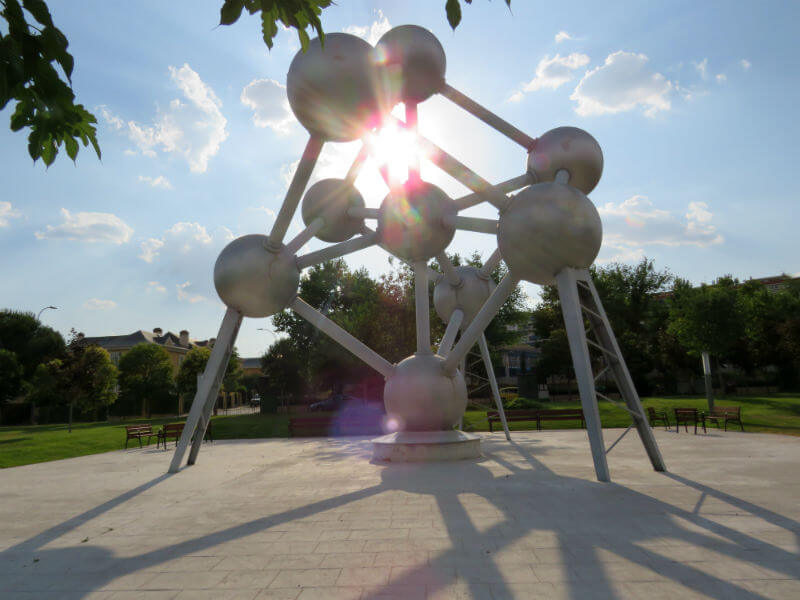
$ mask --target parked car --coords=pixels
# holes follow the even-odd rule
[[[351,396],[344,394],[331,394],[330,396],[322,400],[309,405],[309,411],[336,411],[346,406],[362,406],[367,403],[364,399]]]

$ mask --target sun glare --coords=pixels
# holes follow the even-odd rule
[[[416,163],[419,151],[414,134],[390,123],[380,129],[374,138],[374,152],[376,161],[381,165],[386,165],[390,180],[395,184],[404,184],[408,179],[410,166]]]

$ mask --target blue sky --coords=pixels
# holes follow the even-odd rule
[[[616,2],[601,7],[592,2],[539,3],[516,0],[510,13],[502,2],[478,0],[465,8],[461,26],[452,33],[444,17],[444,0],[361,2],[343,0],[323,13],[326,31],[349,31],[373,41],[391,26],[415,22],[435,32],[447,52],[447,81],[534,137],[562,124],[584,128],[598,139],[606,155],[604,177],[591,195],[604,221],[604,244],[597,261],[635,261],[643,255],[696,283],[727,273],[743,278],[800,272],[796,218],[799,195],[793,184],[797,158],[800,57],[795,26],[800,12],[795,2]],[[0,174],[4,183],[0,204],[0,306],[33,311],[54,303],[60,309],[43,313],[43,321],[67,334],[71,326],[90,335],[122,334],[138,329],[188,329],[195,338],[214,337],[224,310],[212,287],[214,258],[228,241],[239,235],[268,232],[308,135],[287,111],[283,84],[298,43],[294,32],[281,32],[271,53],[261,42],[258,19],[244,17],[233,27],[216,27],[220,0],[124,3],[54,0],[49,3],[57,25],[67,34],[76,64],[73,81],[78,100],[98,116],[102,161],[83,148],[75,165],[64,155],[48,170],[27,157],[25,135],[0,126]],[[420,105],[421,131],[492,182],[524,173],[525,151],[439,97]],[[272,340],[270,319],[247,319],[237,344],[243,356],[259,356]],[[314,178],[343,176],[358,145],[327,144]],[[490,235],[458,233],[451,250],[489,255],[497,245]],[[367,167],[357,183],[369,206],[378,206],[385,192],[376,171]],[[348,258],[377,275],[390,269],[386,253],[374,247]],[[430,167],[422,175],[456,198],[465,189]],[[495,217],[491,206],[478,206],[465,214]],[[288,233],[297,233],[302,225],[298,216]],[[537,286],[525,286],[534,302]],[[312,240],[311,250],[326,245]]]

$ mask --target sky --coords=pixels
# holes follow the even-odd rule
[[[36,312],[52,304],[59,308],[42,313],[42,321],[67,335],[72,327],[90,336],[125,334],[140,329],[189,330],[193,339],[215,338],[224,310],[212,283],[213,264],[221,249],[236,236],[269,232],[308,134],[290,112],[285,92],[286,72],[299,47],[295,31],[280,31],[270,52],[261,40],[259,19],[245,15],[232,27],[217,26],[221,0],[117,2],[50,0],[54,22],[67,35],[75,62],[72,85],[78,100],[97,116],[102,160],[83,147],[75,164],[63,152],[50,168],[29,159],[25,132],[12,133],[7,126],[12,107],[0,112],[0,218],[0,307]],[[604,239],[597,263],[636,262],[644,257],[697,284],[728,273],[741,279],[800,272],[800,243],[797,236],[798,192],[792,183],[797,161],[800,52],[796,28],[800,7],[796,2],[541,2],[514,0],[510,12],[502,1],[477,0],[464,8],[462,24],[453,32],[446,21],[443,0],[341,1],[322,13],[326,32],[346,31],[373,43],[392,26],[413,23],[433,31],[447,52],[447,82],[535,138],[561,124],[584,128],[601,143],[605,162],[603,177],[590,196],[603,218]],[[434,96],[419,106],[420,131],[492,183],[525,173],[526,151],[443,98]],[[237,344],[241,356],[260,356],[275,338],[270,319],[245,319]],[[326,144],[312,178],[343,177],[360,143]],[[488,257],[497,246],[494,236],[459,232],[448,250]],[[356,183],[369,207],[378,207],[387,190],[370,161]],[[346,257],[352,267],[366,267],[375,277],[392,269],[385,251],[374,247]],[[455,198],[467,189],[426,163],[421,175]],[[485,203],[461,214],[497,218],[496,209]],[[298,213],[290,227],[287,240],[304,227]],[[540,288],[526,283],[525,290],[533,304]],[[327,245],[313,239],[302,252]]]

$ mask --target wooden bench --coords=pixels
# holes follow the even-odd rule
[[[541,432],[541,422],[544,421],[567,420],[579,420],[581,424],[581,428],[585,428],[584,417],[583,413],[581,409],[554,409],[550,410],[538,410],[538,428]]]
[[[369,435],[378,435],[382,434],[380,419],[359,417],[353,418],[343,418],[339,416],[330,415],[324,416],[295,417],[289,420],[289,437],[323,437]]]
[[[738,422],[742,431],[744,431],[743,425],[741,419],[741,406],[715,406],[705,417],[706,420],[715,422],[719,429],[719,421],[722,420],[724,424],[724,430],[727,431],[727,424],[730,422]]]
[[[175,439],[176,447],[183,432],[185,423],[175,423],[173,424],[165,424],[162,428],[162,430],[158,432],[157,447],[158,449],[160,443],[163,442],[165,451],[167,448],[167,439]],[[209,422],[204,438],[213,442],[212,422]]]
[[[517,422],[524,421],[537,423],[537,430],[542,431],[541,421],[568,420],[579,420],[581,423],[581,427],[585,427],[583,414],[581,409],[528,409],[524,410],[510,410],[505,412],[507,422]],[[493,432],[493,424],[502,422],[497,411],[487,411],[487,420],[489,424],[490,432]]]
[[[664,425],[666,429],[670,429],[670,425],[666,409],[661,409],[657,410],[652,407],[648,407],[647,410],[649,422],[652,427],[656,422],[661,421]]]
[[[517,410],[505,410],[506,422],[518,422],[520,421],[537,422],[537,429],[539,428],[538,415],[540,411],[531,409],[521,409]],[[493,423],[503,423],[499,416],[499,411],[487,411],[487,419],[489,426],[490,432],[493,432]]]
[[[705,415],[696,408],[675,408],[674,412],[676,423],[676,432],[679,432],[680,424],[684,424],[685,430],[688,433],[688,424],[694,424],[694,432],[696,435],[698,424],[702,425],[703,432],[706,433]]]
[[[126,432],[125,448],[127,449],[129,439],[138,439],[141,448],[142,446],[142,437],[147,437],[147,443],[149,446],[150,438],[156,436],[156,432],[153,432],[151,424],[146,424],[144,425],[129,425],[125,426]]]

